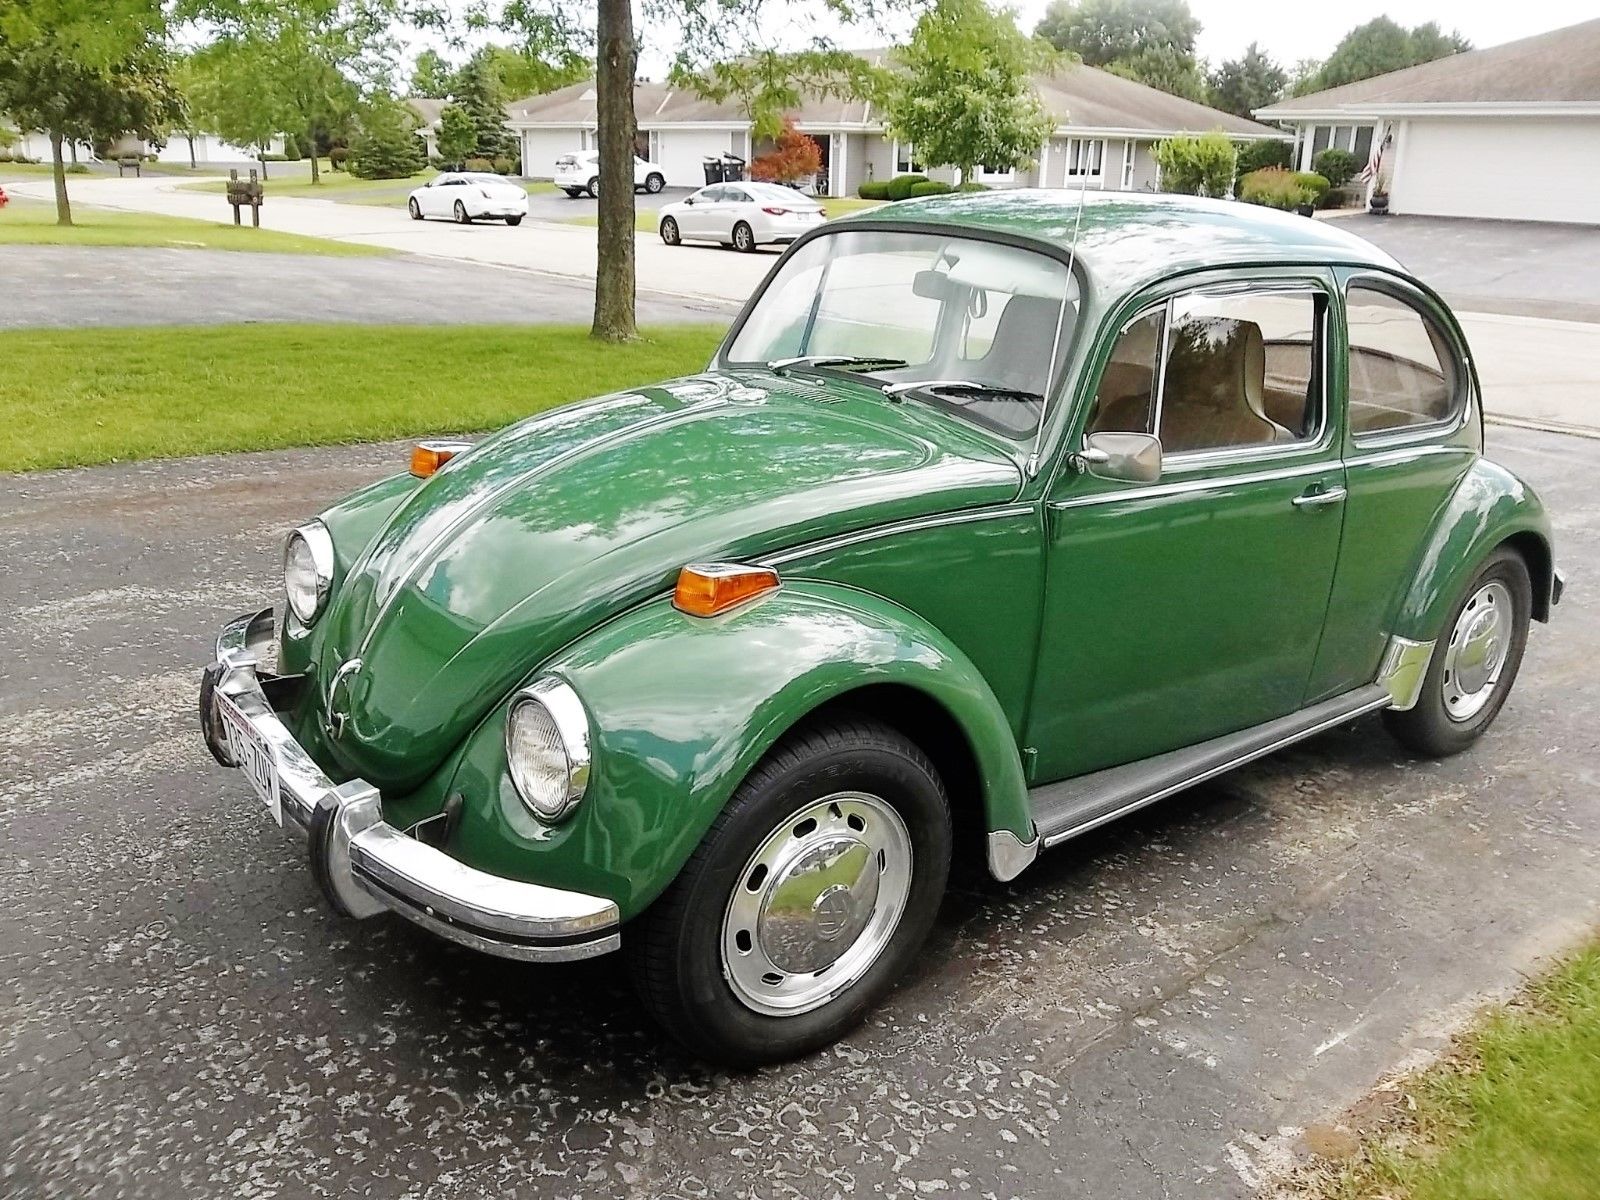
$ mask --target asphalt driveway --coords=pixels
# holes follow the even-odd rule
[[[903,1195],[1132,1198],[1249,1196],[1270,1164],[1399,1061],[1434,1048],[1471,999],[1518,982],[1518,971],[1600,919],[1600,684],[1589,665],[1600,651],[1592,582],[1600,573],[1600,441],[1493,428],[1493,451],[1545,491],[1572,584],[1556,625],[1536,628],[1520,685],[1495,729],[1475,751],[1440,764],[1408,758],[1368,719],[1236,772],[1045,857],[1010,886],[970,874],[955,889],[916,972],[859,1033],[808,1060],[747,1075],[717,1074],[686,1058],[644,1017],[616,960],[539,968],[475,957],[387,917],[353,924],[328,913],[294,845],[270,825],[238,776],[212,764],[193,729],[193,689],[213,631],[229,615],[273,599],[283,530],[333,497],[401,466],[403,447],[390,445],[240,456],[0,478],[0,895],[0,1195],[34,1197],[804,1197]]]
[[[347,258],[156,248],[0,246],[0,277],[6,281],[6,298],[0,301],[0,328],[209,324],[243,322],[347,322],[393,324],[494,323],[589,323],[594,306],[591,281],[425,257]],[[724,321],[736,311],[733,305],[639,293],[638,318],[641,324]]]
[[[1379,245],[1436,288],[1459,310],[1600,323],[1600,226],[1590,226],[1430,217],[1360,215],[1337,218],[1341,226]]]

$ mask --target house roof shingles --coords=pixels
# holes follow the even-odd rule
[[[1059,72],[1034,78],[1036,93],[1060,125],[1091,129],[1143,131],[1153,135],[1214,130],[1245,137],[1282,137],[1281,131],[1084,65],[1074,65]],[[737,101],[713,102],[665,83],[639,83],[635,89],[635,111],[640,128],[701,123],[746,124],[748,119]],[[584,81],[553,92],[513,102],[508,108],[512,124],[595,126],[596,106],[593,81]],[[799,125],[813,127],[843,126],[857,128],[880,123],[881,113],[859,99],[812,96],[791,114]],[[881,52],[868,52],[867,58],[881,57]]]
[[[1600,103],[1600,23],[1599,19],[1494,47],[1470,51],[1278,103],[1256,111],[1267,118],[1291,118],[1300,113],[1318,113],[1350,106],[1437,104],[1527,104]]]

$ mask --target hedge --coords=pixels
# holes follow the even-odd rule
[[[912,188],[920,183],[928,182],[927,176],[920,174],[903,174],[895,177],[887,183],[887,199],[894,201],[904,200],[910,197]]]
[[[859,198],[867,200],[889,200],[889,181],[867,181],[858,186],[857,193]]]
[[[912,198],[950,194],[955,190],[950,184],[933,180],[926,180],[912,186],[909,193]]]

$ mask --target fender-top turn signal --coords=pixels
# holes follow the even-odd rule
[[[681,569],[674,595],[674,606],[687,614],[699,617],[711,617],[778,588],[781,580],[774,569],[737,563],[713,562],[689,564]]]
[[[416,444],[412,450],[410,462],[410,473],[416,477],[423,479],[431,477],[443,465],[458,454],[470,449],[472,444],[468,442],[446,441],[424,441]]]

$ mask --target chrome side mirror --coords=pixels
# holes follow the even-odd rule
[[[1149,434],[1126,432],[1104,432],[1085,435],[1083,449],[1073,457],[1079,470],[1106,479],[1130,482],[1153,483],[1160,479],[1162,467],[1162,448],[1159,438]]]

